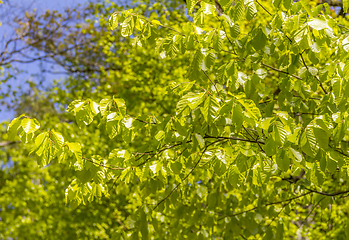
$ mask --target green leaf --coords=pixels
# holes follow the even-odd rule
[[[112,107],[113,101],[114,100],[108,99],[102,99],[99,104],[99,108],[102,116],[104,116],[109,112],[111,107]]]
[[[189,106],[192,110],[196,108],[200,105],[201,105],[204,100],[205,100],[204,98],[205,92],[200,93],[196,93],[190,92],[189,93],[185,95],[182,97],[180,102],[179,101],[177,105],[177,108],[181,108],[180,109],[184,107]],[[181,100],[182,101],[183,101],[181,104],[180,104]],[[183,103],[184,106],[182,106]]]
[[[214,170],[216,174],[220,177],[226,172],[227,168],[226,169],[226,164],[221,161],[220,159],[216,158],[215,157],[214,166]]]
[[[174,126],[177,132],[181,135],[186,137],[188,134],[188,129],[187,129],[183,126],[182,125],[179,121],[175,120],[174,121],[173,120]]]
[[[257,14],[257,9],[253,0],[246,0],[247,4],[246,3],[247,8],[246,17],[248,21],[251,21]]]
[[[175,162],[171,162],[170,166],[172,171],[174,172],[172,173],[179,175],[181,171],[182,167],[182,164],[180,162],[176,161]]]
[[[308,127],[304,130],[306,131],[302,133],[301,140],[301,145],[302,149],[305,153],[311,157],[315,157],[318,151],[319,147],[318,143],[311,127]]]
[[[314,126],[313,131],[315,136],[318,144],[319,146],[320,147],[325,150],[329,147],[329,137],[327,133],[323,130],[319,128],[315,127]]]
[[[234,25],[233,21],[230,19],[230,17],[224,14],[222,14],[222,17],[229,26],[229,27],[233,27]]]
[[[243,18],[245,14],[245,7],[243,3],[243,0],[238,0],[233,8],[234,19],[235,23],[236,21],[240,21],[244,19]]]
[[[319,31],[324,29],[329,27],[328,26],[326,22],[326,21],[318,19],[319,18],[315,18],[307,22],[308,25],[313,28]]]
[[[279,151],[279,153],[275,159],[276,159],[276,162],[278,166],[281,170],[286,172],[289,168],[290,167],[290,163],[291,163],[289,158],[285,152],[285,151],[281,150],[283,151]]]
[[[220,33],[216,31],[213,37],[213,47],[215,51],[219,52],[221,51],[223,46],[223,42],[221,38]]]
[[[43,132],[36,137],[35,142],[35,146],[36,152],[38,156],[42,156],[43,152],[45,151],[48,146],[48,135],[50,135],[46,132]]]
[[[239,104],[235,104],[233,107],[233,112],[232,119],[233,123],[235,123],[237,127],[237,129],[240,129],[244,120],[244,116],[243,111],[240,105]]]
[[[187,0],[187,4],[188,14],[191,14],[194,8],[199,1],[200,0]]]
[[[195,80],[200,77],[199,76],[201,72],[201,68],[204,61],[204,57],[205,57],[203,53],[204,49],[197,49],[194,55],[190,68],[190,78],[191,80]]]
[[[205,15],[210,15],[214,13],[216,8],[215,5],[202,1],[201,4],[201,9]]]
[[[281,122],[277,121],[274,122],[273,133],[273,138],[276,144],[279,145],[284,145],[285,142],[287,138],[288,134],[288,133],[285,129],[283,124]]]
[[[275,8],[279,8],[281,4],[282,0],[273,0],[272,2]]]
[[[122,29],[121,30],[121,34],[123,37],[127,37],[131,35],[132,35],[134,26],[133,17],[127,17],[123,22],[121,25]]]
[[[7,128],[8,134],[9,135],[8,138],[10,140],[14,140],[21,126],[21,122],[20,120],[24,115],[23,113],[22,115],[18,117],[13,119],[8,126],[8,130]]]
[[[67,145],[69,150],[73,153],[76,158],[76,159],[80,165],[82,162],[82,156],[81,145],[79,143],[71,142],[67,142],[66,145]]]
[[[216,60],[216,55],[214,53],[211,53],[207,54],[207,55],[205,59],[205,65],[207,69],[210,69],[214,64]]]
[[[346,13],[347,13],[349,6],[349,1],[347,0],[342,0],[343,8],[343,12]]]
[[[85,100],[87,101],[75,101],[73,102],[68,106],[67,111],[70,111],[75,113],[77,124],[81,127],[84,125],[88,125],[92,123],[94,116],[96,116],[99,112],[99,108],[100,108],[99,104],[98,104],[93,101],[89,99]]]
[[[310,17],[313,17],[313,15],[309,5],[309,2],[306,0],[302,0],[300,1],[302,6],[306,11],[307,13]]]
[[[303,158],[302,159],[302,154],[291,147],[290,146],[289,151],[293,157],[297,162],[301,162]]]
[[[289,10],[292,4],[293,0],[283,0],[283,6],[288,10]]]
[[[100,112],[99,109],[99,104],[91,100],[89,103],[90,103],[90,109],[92,113],[94,116],[98,114]]]
[[[215,97],[211,96],[208,96],[205,101],[204,104],[204,105],[201,109],[201,111],[204,117],[206,122],[209,124],[216,118],[217,110],[218,112],[219,107],[218,103]]]
[[[161,141],[165,136],[165,132],[161,130],[155,135],[155,139],[158,141]]]
[[[186,82],[182,83],[172,82],[169,87],[171,92],[175,94],[181,95],[182,94],[192,88],[195,83],[195,81],[189,81],[191,82]]]
[[[204,148],[205,146],[205,140],[204,139],[200,134],[196,133],[195,134],[194,133],[195,137],[199,144],[200,148]]]
[[[246,111],[248,115],[256,121],[259,121],[261,117],[261,114],[259,109],[258,109],[253,101],[249,99],[241,99],[237,100],[242,104]]]
[[[251,42],[252,46],[256,49],[256,51],[262,50],[265,46],[267,42],[268,39],[267,38],[263,31],[260,28],[257,32],[257,34],[253,38]]]
[[[24,131],[24,132],[28,134],[33,133],[39,129],[40,128],[40,124],[39,123],[36,119],[24,118],[23,118],[21,122],[21,125]]]
[[[207,194],[208,196],[208,191],[206,186],[200,185],[199,186],[196,191],[199,197],[202,198],[206,198]]]
[[[126,112],[126,105],[124,99],[118,98],[117,99],[114,95],[113,100],[116,104],[118,109],[122,115],[123,116],[125,116]]]
[[[122,119],[122,115],[118,113],[114,112],[111,112],[107,117],[106,126],[106,130],[109,137],[109,138],[113,138],[121,131],[120,128],[120,122]]]
[[[239,24],[235,23],[231,28],[230,26],[230,36],[233,38],[237,38],[240,34],[240,28]]]
[[[110,153],[108,159],[108,163],[112,164],[116,164],[121,163],[126,160],[130,159],[131,155],[128,151],[128,150],[113,149]]]
[[[56,130],[51,130],[51,138],[56,146],[58,148],[62,147],[64,144],[64,138],[61,133],[54,131]]]
[[[276,146],[277,146],[274,141],[272,137],[269,137],[266,141],[265,148],[265,152],[267,156],[273,156],[276,152],[277,151]]]
[[[261,119],[261,122],[259,123],[260,127],[266,131],[268,131],[269,128],[271,124],[275,119],[276,118],[269,117],[267,118]]]
[[[110,16],[109,21],[109,26],[110,26],[112,30],[118,27],[118,14],[119,13],[115,12]]]
[[[68,158],[68,153],[66,149],[67,148],[61,148],[57,153],[58,163],[62,163],[65,162]]]

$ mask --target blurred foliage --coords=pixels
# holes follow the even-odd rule
[[[317,238],[346,239],[349,235],[347,196],[349,152],[348,115],[348,24],[345,16],[347,1],[341,2],[342,12],[338,17],[328,4],[320,5],[318,1],[268,1],[236,0],[202,1],[182,1],[147,1],[115,4],[109,1],[71,9],[64,12],[28,13],[21,19],[16,19],[18,37],[11,40],[1,56],[0,65],[9,69],[14,62],[26,63],[40,61],[60,66],[68,77],[47,87],[29,80],[30,91],[18,94],[11,105],[21,115],[8,124],[1,125],[0,150],[0,238],[41,239],[209,239],[313,239]],[[5,95],[14,94],[11,88]],[[53,68],[45,72],[57,73]]]

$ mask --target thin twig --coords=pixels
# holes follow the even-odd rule
[[[113,188],[117,182],[120,177],[122,173],[122,171],[114,181],[113,184],[109,189],[108,193],[110,193],[110,192]]]
[[[261,4],[260,4],[258,0],[256,0],[257,4],[261,7],[271,16],[273,15]]]
[[[155,125],[157,123],[149,122],[145,121],[137,118],[130,115],[126,114],[127,116],[132,118],[133,119],[146,124],[151,124]]]
[[[82,157],[83,159],[88,161],[96,165],[98,165],[105,168],[112,170],[123,170],[126,168],[123,168],[111,165],[110,166],[106,166],[106,165],[95,162],[87,158],[83,157]],[[113,167],[110,167],[111,166]]]
[[[261,150],[261,151],[265,153],[264,149],[262,148],[260,144],[257,140],[258,140],[258,136],[257,138],[254,138],[246,128],[242,125],[243,128],[248,134],[258,145]]]
[[[324,88],[320,80],[317,76],[314,76],[314,78],[318,81],[321,88],[326,95],[327,93],[327,92]],[[303,57],[302,53],[299,53],[301,57],[304,67],[305,66],[308,71],[309,71],[309,69],[305,62],[304,58]]]
[[[338,26],[345,29],[349,31],[349,28],[345,27],[344,25],[338,24],[336,25]]]
[[[303,197],[312,193],[313,192],[308,192],[303,194],[302,194],[289,199],[275,202],[269,203],[265,205],[264,206],[264,207],[267,206],[273,205],[280,204],[290,201],[292,201],[299,198]],[[243,214],[247,212],[253,211],[257,209],[259,207],[253,207],[253,208],[243,211],[233,214],[229,215],[227,215],[217,220],[219,221],[225,219],[227,217],[231,217]]]
[[[213,83],[213,82],[210,78],[206,72],[207,71],[205,71],[202,69],[201,69],[203,73],[204,73],[211,83],[215,88],[216,91],[219,97],[221,98],[220,94],[217,88],[215,83]],[[222,101],[224,100],[222,99],[221,99]]]
[[[164,25],[162,25],[161,23],[159,24],[158,25],[164,28],[170,29],[171,30],[183,36],[187,36],[185,34],[178,31],[171,27]],[[139,14],[133,13],[131,15],[139,17],[141,17],[141,18],[149,23],[153,24],[153,25],[157,23],[155,23],[142,16],[137,15]]]
[[[182,145],[182,143],[177,143],[179,144],[173,144],[175,145],[168,146],[164,148],[159,150],[159,151],[149,155],[152,155],[150,156],[144,161],[138,165],[136,166],[139,167],[143,165],[147,162],[152,158],[162,152],[169,149],[173,148],[177,146]],[[144,156],[142,156],[138,159],[136,160],[138,160]]]
[[[343,194],[349,193],[349,190],[345,191],[332,193],[320,192],[319,191],[310,189],[305,187],[305,189],[313,193],[315,193],[326,196],[337,196]]]
[[[217,136],[219,137],[210,136],[207,135],[203,137],[205,138],[209,138],[222,139],[235,140],[247,142],[253,143],[262,144],[264,145],[265,143],[260,141],[252,140],[236,137],[225,137]]]
[[[159,202],[157,204],[153,209],[154,210],[163,202],[181,185],[181,183],[185,181],[192,173],[196,168],[200,162],[202,158],[202,157],[206,151],[208,147],[222,140],[218,140],[218,141],[213,142],[207,145],[203,150],[200,156],[198,161],[197,161],[195,165],[189,173],[183,178],[181,182],[178,183],[171,191],[168,195]]]
[[[291,74],[287,72],[283,71],[273,67],[262,62],[261,61],[261,65],[262,65],[271,69],[278,72],[286,74],[300,80],[302,80],[302,78],[293,74]]]
[[[284,209],[285,207],[291,203],[291,201],[288,202],[282,206],[282,207],[279,213],[275,216],[273,218],[271,221],[266,227],[269,227],[274,221],[281,213]]]
[[[183,142],[168,146],[161,149],[156,152],[146,152],[142,153],[136,152],[132,154],[138,155],[142,155],[135,160],[136,161],[137,161],[146,155],[148,155],[150,156],[136,167],[138,167],[145,164],[147,162],[156,155],[168,149],[170,149],[179,146],[183,144]],[[216,136],[218,137],[206,135],[202,138],[207,139],[216,139],[221,141],[222,140],[234,140],[248,142],[252,143],[263,144],[264,145],[265,143],[261,141],[252,140],[243,138],[235,137],[230,137]],[[193,142],[190,140],[188,141],[185,142],[188,143]]]
[[[312,209],[310,212],[303,221],[302,225],[304,225],[304,224],[308,218],[314,210],[320,203],[325,197],[324,197],[322,198],[318,201],[318,202]]]

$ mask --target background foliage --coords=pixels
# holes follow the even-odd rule
[[[187,2],[149,1],[122,6],[106,2],[69,10],[64,13],[48,12],[41,16],[32,13],[17,21],[19,38],[11,41],[25,41],[24,48],[2,53],[2,67],[9,69],[14,61],[45,61],[60,65],[69,77],[44,89],[32,82],[30,94],[20,95],[13,103],[21,115],[2,127],[0,189],[1,218],[0,229],[1,238],[136,238],[170,238],[282,239],[286,238],[311,239],[325,236],[336,239],[346,239],[349,232],[347,221],[348,169],[348,101],[349,87],[347,73],[347,23],[343,13],[349,8],[345,0],[338,18],[328,3],[320,4],[316,1],[260,1],[244,0],[192,1]],[[40,56],[24,60],[15,55],[26,50],[39,51]]]

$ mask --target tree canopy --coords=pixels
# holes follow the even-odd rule
[[[338,18],[327,2],[280,0],[188,0],[184,1],[145,1],[124,5],[107,2],[90,5],[83,9],[72,9],[63,14],[48,12],[41,16],[32,13],[17,21],[19,40],[41,54],[31,60],[41,60],[60,65],[69,77],[43,90],[34,84],[32,93],[20,96],[17,111],[22,113],[2,128],[0,160],[4,164],[0,172],[0,238],[49,238],[198,239],[313,239],[326,236],[332,239],[347,239],[349,235],[348,211],[349,127],[348,24],[344,13],[348,10],[348,1],[342,1],[342,12]],[[19,59],[4,53],[0,64],[6,68]]]

